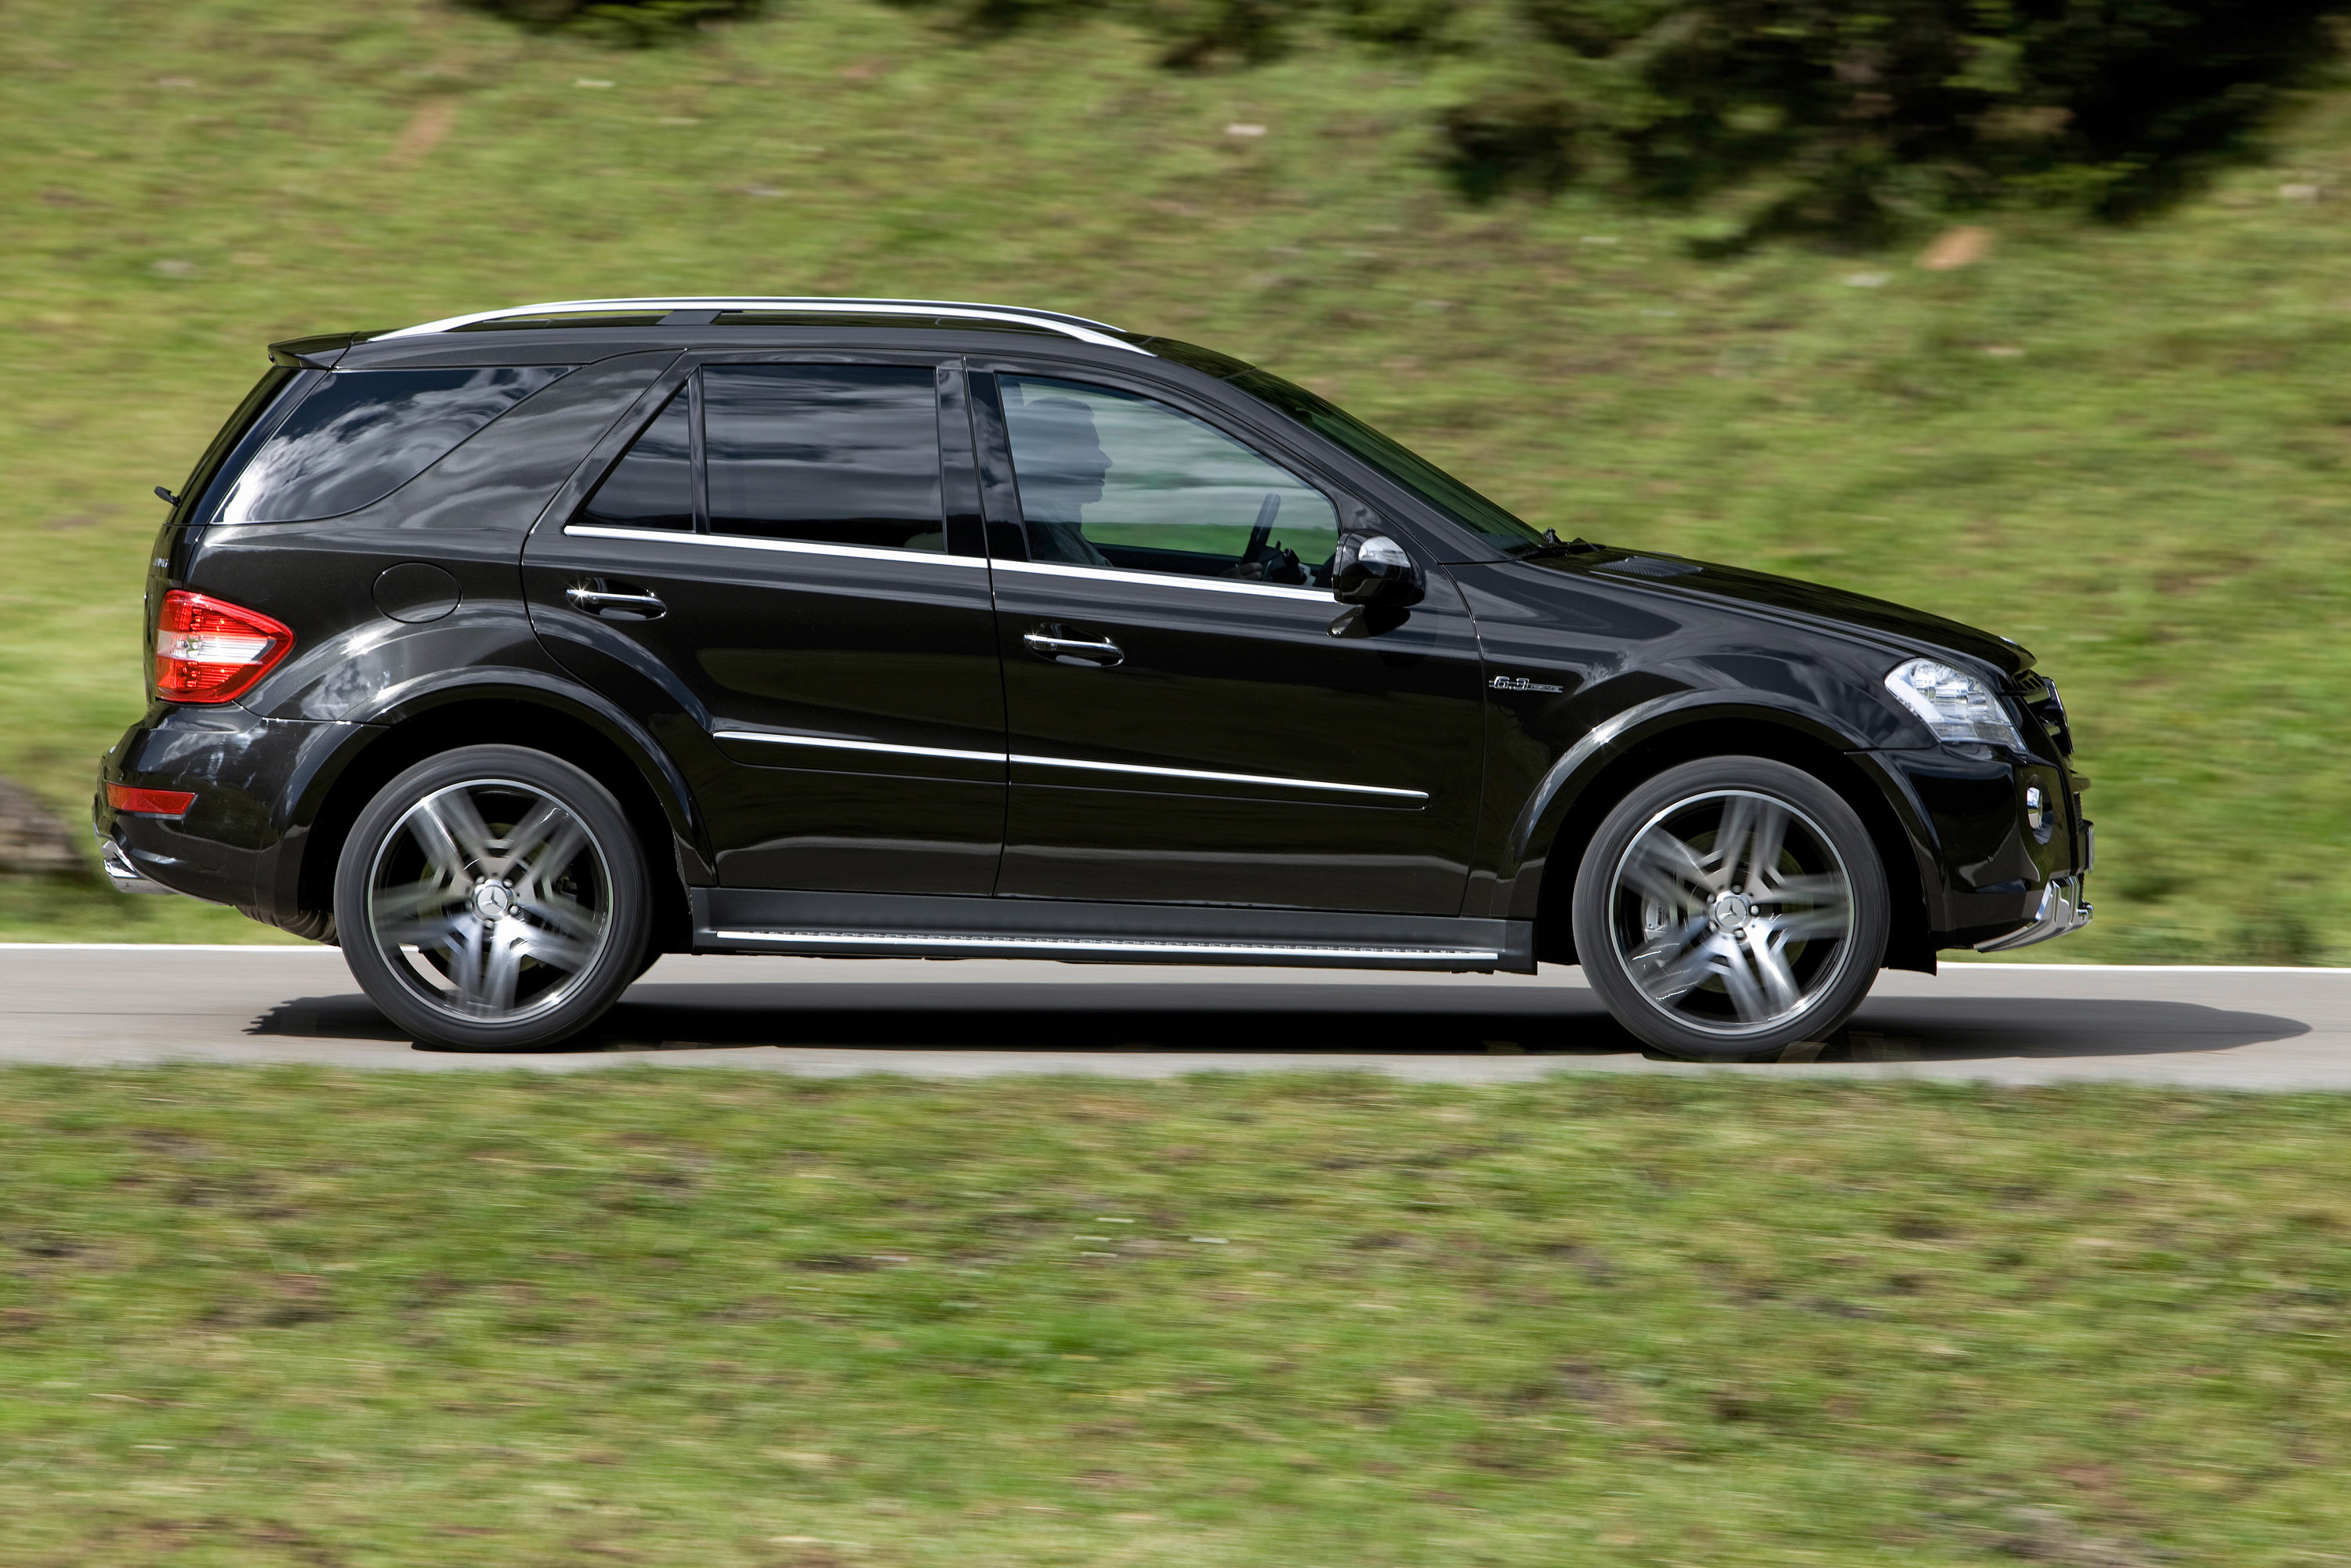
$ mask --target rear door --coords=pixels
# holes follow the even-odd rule
[[[643,722],[684,770],[706,818],[720,886],[828,891],[989,894],[998,868],[1006,789],[1001,685],[960,365],[932,358],[805,356],[690,356],[641,405],[642,432],[565,527],[535,529],[523,562],[534,622],[557,659]]]
[[[1482,695],[1475,627],[1442,568],[1428,565],[1429,598],[1408,612],[1372,618],[1332,599],[1329,566],[1342,530],[1382,526],[1340,489],[1175,391],[1104,372],[1003,364],[974,379],[1003,658],[1011,784],[1000,894],[1455,915],[1461,909],[1480,787]]]

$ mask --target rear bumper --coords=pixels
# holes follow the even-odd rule
[[[121,846],[112,839],[100,838],[100,852],[102,868],[115,891],[126,894],[171,895],[176,891],[147,877],[138,870]]]
[[[109,879],[125,893],[173,892],[236,907],[266,923],[282,925],[293,915],[307,814],[340,756],[368,727],[320,721],[265,719],[235,704],[199,707],[158,704],[125,734],[101,762],[93,807],[93,824]],[[190,792],[195,798],[183,816],[170,817],[117,810],[108,803],[106,784]]]

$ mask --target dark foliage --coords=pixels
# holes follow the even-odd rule
[[[2066,207],[2112,220],[2136,216],[2176,198],[2217,163],[2245,156],[2286,99],[2340,55],[2335,0],[897,0],[971,37],[1087,16],[1116,18],[1157,38],[1161,63],[1186,70],[1249,66],[1283,55],[1310,29],[1417,54],[1478,61],[1483,79],[1439,117],[1444,164],[1465,194],[1483,202],[1517,188],[1549,194],[1582,180],[1704,214],[1724,247],[1785,232],[1867,239],[1958,212],[2026,203]],[[753,14],[763,0],[465,0],[531,26],[579,27],[636,45],[703,21]]]
[[[560,28],[585,33],[621,46],[638,47],[652,45],[707,21],[733,20],[757,14],[763,6],[763,0],[459,0],[463,4],[504,16],[527,26],[540,29]]]
[[[1516,0],[1526,47],[1496,61],[1492,89],[1453,110],[1447,120],[1451,169],[1467,193],[1483,197],[1515,184],[1552,190],[1578,168],[1600,172],[1635,195],[1683,204],[1722,197],[1733,240],[1788,230],[1869,235],[1916,217],[2018,201],[2054,203],[2113,219],[2137,215],[2174,198],[2216,162],[2241,155],[2285,97],[2338,54],[2328,0],[1882,0],[1863,6],[1839,0]]]
[[[1308,24],[1341,37],[1405,47],[1426,47],[1439,41],[1462,8],[1462,0],[896,0],[901,5],[942,14],[956,29],[976,36],[1002,35],[1029,23],[1107,16],[1138,27],[1160,40],[1159,62],[1173,68],[1201,69],[1262,63],[1288,52]]]

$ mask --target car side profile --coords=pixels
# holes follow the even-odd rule
[[[147,566],[151,704],[103,761],[94,824],[118,886],[190,894],[342,949],[367,995],[420,1042],[469,1051],[544,1048],[586,1030],[660,954],[684,951],[1510,971],[1573,962],[1630,1032],[1661,1052],[1700,1060],[1765,1058],[1839,1028],[1886,967],[1932,971],[1939,949],[2020,947],[2084,925],[2094,844],[2059,694],[2017,644],[1924,612],[1770,575],[1542,533],[1312,392],[1217,352],[1051,312],[921,300],[696,298],[561,302],[285,343],[175,496]]]

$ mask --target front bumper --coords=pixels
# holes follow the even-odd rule
[[[1869,753],[1884,781],[1906,799],[1934,946],[2001,953],[2078,930],[2090,918],[2086,887],[2095,855],[2093,827],[2082,810],[2084,780],[2060,758],[2019,756],[1985,748],[1937,747]],[[2037,789],[2043,802],[2036,816],[2027,798]]]
[[[2016,932],[1974,944],[1977,951],[1989,954],[2010,951],[2066,935],[2090,923],[2094,909],[2086,896],[2084,878],[2067,873],[2044,883],[2032,920]]]

